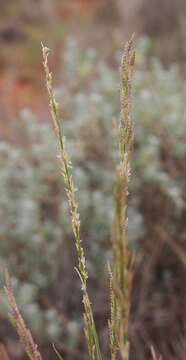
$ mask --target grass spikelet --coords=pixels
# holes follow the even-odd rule
[[[133,141],[133,124],[131,118],[131,85],[133,69],[135,58],[135,53],[133,43],[134,39],[133,35],[126,44],[121,62],[121,75],[120,94],[121,108],[119,126],[119,149],[120,161],[117,170],[117,175],[115,193],[115,210],[113,228],[113,261],[111,275],[111,319],[109,324],[110,330],[110,337],[111,359],[115,360],[118,352],[120,352],[121,358],[124,360],[128,360],[129,354],[128,327],[128,322],[130,307],[130,299],[132,279],[132,258],[128,246],[128,230],[127,207],[131,168],[130,164]]]
[[[72,228],[74,234],[78,260],[78,272],[81,282],[82,290],[83,294],[84,314],[84,329],[87,341],[88,346],[89,358],[91,360],[101,360],[102,358],[97,333],[93,316],[92,308],[87,289],[87,282],[88,276],[85,257],[80,232],[80,218],[78,210],[78,203],[76,197],[76,191],[73,180],[72,175],[72,165],[66,150],[65,144],[65,140],[63,132],[63,128],[61,124],[58,109],[58,105],[55,98],[52,81],[52,75],[49,69],[48,65],[48,61],[49,49],[42,45],[43,55],[43,62],[46,78],[46,84],[48,92],[51,112],[54,128],[57,137],[59,149],[59,156],[61,164],[63,177],[71,215]]]
[[[18,308],[13,292],[9,275],[7,271],[6,270],[5,277],[5,290],[10,308],[10,312],[9,316],[12,323],[15,328],[18,335],[24,347],[24,349],[30,360],[42,360],[42,357],[39,351],[38,352],[38,347],[35,343],[33,339],[32,335],[29,329],[27,328],[25,323]]]

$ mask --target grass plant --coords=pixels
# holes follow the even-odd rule
[[[102,359],[98,337],[94,319],[93,315],[92,306],[90,301],[88,292],[87,287],[88,273],[86,263],[84,251],[82,244],[80,226],[80,216],[78,210],[78,203],[76,197],[76,190],[75,188],[71,170],[72,169],[72,165],[66,150],[65,143],[65,138],[63,132],[58,111],[58,105],[56,101],[53,89],[52,82],[52,75],[49,70],[48,63],[48,59],[49,49],[43,46],[43,50],[44,66],[46,77],[46,83],[48,92],[52,118],[55,132],[57,137],[59,148],[59,157],[61,164],[63,177],[66,188],[66,192],[68,199],[69,206],[71,215],[72,227],[74,235],[77,252],[78,262],[78,267],[77,271],[80,277],[83,295],[84,315],[84,329],[87,341],[88,347],[89,359],[92,360],[96,359],[101,360]]]
[[[131,118],[131,84],[135,55],[133,41],[133,36],[126,44],[121,63],[121,84],[120,89],[121,109],[120,120],[118,128],[119,135],[118,139],[120,161],[117,167],[116,175],[115,198],[115,205],[113,231],[113,256],[112,265],[110,270],[111,282],[111,318],[109,322],[111,360],[115,360],[119,352],[121,359],[127,360],[129,357],[128,323],[130,307],[130,298],[132,278],[132,257],[129,251],[128,242],[127,197],[128,199],[130,172],[130,166],[133,138],[133,126]],[[57,139],[59,151],[59,158],[71,215],[71,219],[77,253],[78,263],[77,271],[80,278],[83,296],[84,314],[84,330],[87,342],[89,360],[102,360],[102,356],[99,339],[94,319],[93,311],[88,291],[88,274],[85,255],[81,235],[81,225],[75,186],[72,174],[72,164],[66,149],[65,142],[65,137],[63,127],[63,121],[60,120],[60,116],[52,82],[52,75],[49,69],[48,62],[49,49],[42,45],[43,55],[43,63],[46,77],[46,81],[53,124]],[[5,290],[10,308],[10,317],[19,337],[30,360],[42,360],[42,357],[32,337],[31,333],[27,328],[18,308],[16,302],[8,273],[6,273],[6,279]],[[60,354],[55,350],[58,357],[62,358]]]
[[[30,360],[42,360],[42,356],[38,350],[38,348],[33,339],[32,335],[30,331],[27,327],[21,314],[18,308],[14,295],[10,279],[8,272],[6,272],[5,275],[5,290],[10,308],[10,314],[9,312],[10,319],[17,332],[22,343],[25,351],[27,355]]]
[[[120,96],[121,108],[118,139],[120,161],[117,167],[116,175],[115,198],[115,209],[113,229],[113,262],[111,272],[111,320],[109,325],[110,329],[111,360],[115,360],[119,351],[122,359],[127,360],[129,355],[128,324],[130,305],[130,299],[132,279],[132,257],[129,250],[128,243],[128,230],[127,207],[127,201],[129,190],[129,183],[131,171],[131,167],[130,163],[133,141],[133,124],[131,118],[131,85],[133,69],[135,58],[135,53],[132,38],[127,42],[121,62],[121,73]]]

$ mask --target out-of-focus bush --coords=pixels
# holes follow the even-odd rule
[[[183,0],[172,1],[166,0],[133,0],[129,3],[121,0],[111,0],[117,10],[123,26],[125,33],[137,32],[139,34],[144,34],[151,37],[152,43],[151,51],[155,54],[159,54],[165,63],[173,61],[182,61],[186,57],[185,46],[185,34],[186,12],[186,2]]]
[[[56,146],[51,127],[47,124],[38,124],[31,113],[23,111],[19,119],[21,132],[27,146],[17,147],[4,142],[0,142],[0,186],[1,190],[0,203],[0,262],[1,270],[8,266],[10,272],[14,278],[15,293],[19,304],[34,333],[39,336],[40,341],[66,339],[67,345],[73,349],[81,340],[81,315],[79,297],[78,280],[73,274],[73,268],[76,264],[74,257],[71,228],[67,205],[59,174],[60,169],[56,160]],[[114,167],[116,154],[115,141],[116,133],[114,124],[118,117],[119,103],[118,97],[119,81],[117,65],[120,54],[116,54],[114,67],[109,66],[99,58],[94,48],[82,53],[73,39],[69,39],[63,58],[63,85],[56,90],[64,120],[65,135],[68,139],[67,145],[72,158],[79,199],[82,222],[82,230],[87,250],[91,290],[95,298],[95,305],[97,317],[109,310],[103,306],[105,297],[104,282],[110,248],[112,217]],[[161,198],[171,207],[171,216],[167,215],[163,218],[164,231],[169,228],[173,236],[177,228],[182,222],[184,212],[185,188],[183,177],[186,156],[185,97],[186,84],[181,81],[178,67],[174,65],[165,70],[156,57],[147,64],[145,55],[149,45],[148,39],[141,39],[137,53],[137,63],[134,78],[134,97],[133,112],[135,124],[135,135],[132,190],[129,213],[129,225],[131,246],[139,247],[149,230],[159,223],[159,214],[156,208],[149,206],[148,213],[144,204],[154,202],[154,196],[161,205]],[[1,292],[0,312],[1,322],[1,333],[6,337],[4,326],[6,322],[5,311],[6,303]],[[100,327],[105,328],[101,320]]]

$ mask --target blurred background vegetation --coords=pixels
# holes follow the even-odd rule
[[[12,276],[17,301],[47,360],[54,357],[51,343],[64,352],[64,359],[87,359],[82,331],[82,310],[79,281],[74,270],[76,263],[67,204],[59,174],[55,141],[50,123],[41,56],[41,41],[53,49],[51,68],[55,72],[56,92],[63,115],[69,151],[72,157],[76,182],[79,192],[80,208],[90,276],[90,292],[102,341],[102,346],[106,357],[108,339],[106,319],[109,313],[109,299],[107,265],[110,253],[112,214],[112,197],[114,170],[116,156],[115,123],[119,115],[119,80],[118,67],[123,44],[131,33],[135,31],[137,35],[137,47],[136,68],[134,76],[134,94],[133,115],[135,123],[135,136],[133,170],[129,211],[128,215],[131,245],[139,254],[136,261],[130,326],[131,348],[131,360],[150,359],[148,347],[152,342],[166,359],[184,359],[186,343],[185,333],[186,283],[185,258],[186,224],[186,181],[186,116],[185,99],[186,91],[185,74],[186,42],[185,38],[186,4],[184,0],[173,2],[166,0],[133,0],[129,3],[121,0],[7,0],[1,1],[0,28],[1,53],[0,58],[0,259],[1,282],[3,286],[3,272],[7,266]],[[1,285],[0,293],[0,342],[5,345],[12,359],[19,360],[25,359],[22,348],[8,321],[6,299]]]

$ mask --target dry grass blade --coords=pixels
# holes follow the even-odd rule
[[[154,360],[163,360],[161,355],[159,356],[157,355],[153,346],[151,346],[151,350],[152,358]]]
[[[115,194],[115,211],[113,229],[113,262],[111,274],[111,320],[109,325],[110,329],[111,360],[115,360],[118,352],[119,351],[123,360],[128,359],[129,352],[128,331],[128,321],[130,306],[130,298],[132,278],[132,258],[128,246],[128,232],[127,209],[128,196],[130,176],[130,164],[133,141],[133,124],[131,118],[131,85],[133,69],[135,58],[135,53],[133,43],[133,36],[127,43],[125,47],[121,62],[121,78],[120,93],[121,109],[119,127],[119,146],[120,162],[117,169],[117,176]]]
[[[57,357],[58,357],[59,360],[64,360],[62,356],[56,348],[54,344],[53,347]]]
[[[63,132],[63,128],[60,121],[58,110],[58,105],[55,98],[52,82],[52,75],[49,70],[48,63],[49,48],[42,46],[44,63],[43,61],[46,77],[46,83],[48,92],[52,118],[55,132],[58,140],[59,150],[59,156],[61,163],[63,179],[66,187],[66,191],[68,199],[71,216],[72,227],[74,235],[77,252],[78,260],[78,273],[80,277],[82,286],[83,296],[84,312],[85,334],[87,339],[89,355],[89,360],[101,360],[102,358],[98,338],[94,320],[93,315],[91,303],[89,297],[87,290],[87,282],[88,276],[84,252],[80,232],[80,218],[78,210],[78,203],[76,197],[76,190],[74,184],[71,170],[72,166],[71,162],[67,153],[65,145],[65,140]]]
[[[35,343],[33,339],[32,335],[29,329],[27,328],[18,308],[14,295],[9,275],[7,271],[6,270],[5,277],[5,290],[10,308],[10,319],[16,330],[24,347],[24,349],[28,356],[30,360],[42,360],[42,357],[39,351],[38,352],[38,347]]]

